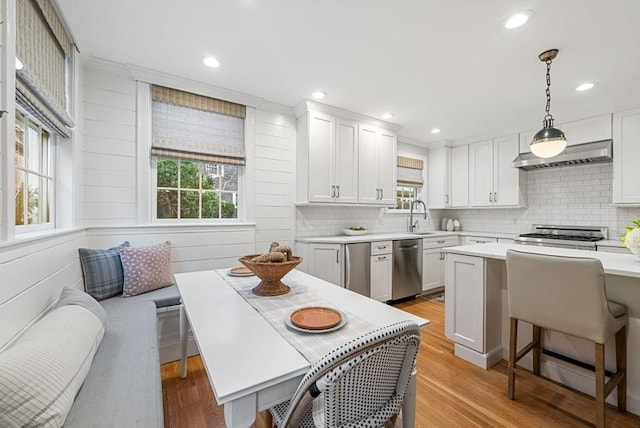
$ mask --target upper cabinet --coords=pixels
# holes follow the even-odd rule
[[[640,169],[638,165],[638,160],[640,160],[640,109],[634,109],[613,114],[613,169],[612,200],[613,204],[622,205],[636,206],[640,205]]]
[[[395,133],[380,126],[374,126],[362,122],[364,117],[328,106],[306,101],[296,107],[298,129],[297,160],[297,203],[327,203],[395,205],[395,157],[397,142]]]
[[[358,202],[362,204],[373,204],[396,205],[396,161],[397,139],[395,134],[383,129],[366,124],[360,124],[358,133],[359,139],[359,193]]]
[[[568,146],[592,142],[612,139],[612,120],[611,113],[599,116],[576,121],[559,124],[554,125],[563,131],[567,139]],[[521,132],[519,136],[520,153],[526,153],[530,152],[530,145],[534,136],[542,127],[537,128],[537,129]]]
[[[428,201],[427,205],[431,209],[454,208],[461,208],[468,207],[469,203],[469,145],[464,145],[455,147],[444,147],[430,150],[428,155],[427,180]]]
[[[451,151],[451,147],[443,147],[429,150],[428,154],[427,171],[427,189],[428,193],[427,200],[429,209],[436,209],[449,208],[451,203],[450,190],[450,177]]]
[[[473,207],[515,207],[524,205],[524,176],[522,171],[513,167],[512,161],[518,154],[518,135],[511,135],[468,145],[469,147],[469,205]]]

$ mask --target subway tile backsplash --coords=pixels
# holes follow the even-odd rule
[[[484,209],[431,210],[429,223],[422,220],[422,214],[417,215],[414,219],[420,219],[420,230],[439,229],[441,217],[458,218],[464,230],[482,232],[496,232],[517,234],[530,231],[531,224],[552,224],[598,226],[605,226],[609,228],[609,239],[617,239],[622,234],[632,218],[640,217],[640,207],[624,208],[611,206],[612,163],[527,171],[527,208],[511,209],[488,208]],[[401,232],[408,231],[408,214],[387,213],[385,209],[360,207],[326,207],[304,206],[296,209],[297,236],[301,237],[334,235],[342,233],[342,228],[354,225],[367,227],[372,233]]]

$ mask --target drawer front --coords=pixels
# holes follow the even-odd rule
[[[392,241],[381,241],[377,242],[372,242],[371,245],[371,255],[385,254],[389,254],[392,253]]]
[[[423,249],[438,248],[453,246],[459,245],[459,241],[458,236],[441,236],[443,237],[423,238]]]

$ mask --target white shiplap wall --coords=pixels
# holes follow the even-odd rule
[[[87,226],[104,225],[132,225],[136,223],[136,84],[132,78],[92,67],[85,69],[84,77],[83,124],[84,129],[83,142],[83,183],[81,200],[82,206],[83,224]]]
[[[272,241],[277,241],[284,245],[292,245],[294,232],[295,214],[293,202],[294,196],[295,150],[296,130],[294,117],[286,115],[261,111],[256,111],[256,123],[253,194],[251,198],[253,205],[254,220],[256,224],[256,252],[266,251]]]

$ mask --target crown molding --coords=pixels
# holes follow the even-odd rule
[[[371,125],[380,127],[397,133],[403,126],[378,119],[368,116],[328,105],[306,99],[294,106],[294,110],[297,118],[309,111],[316,111],[325,113],[342,118],[366,123]]]

